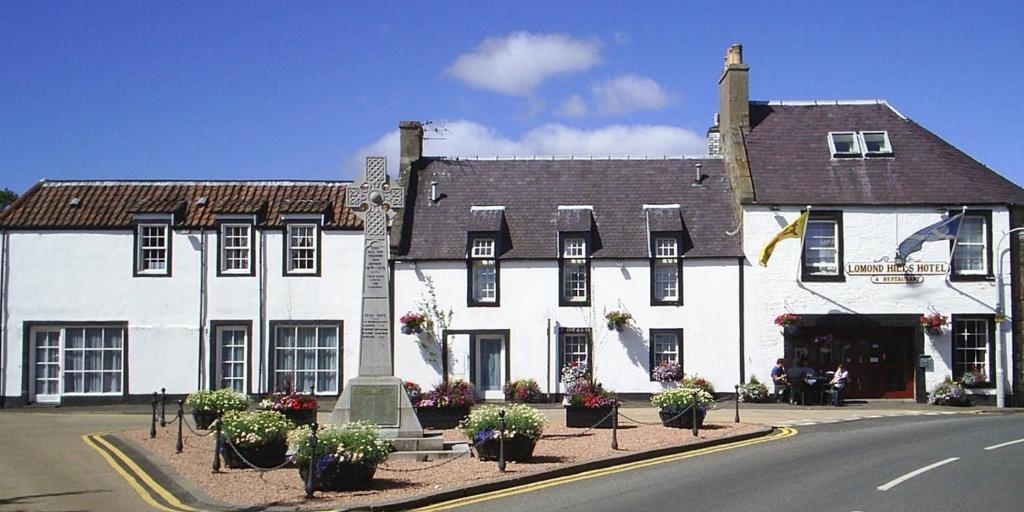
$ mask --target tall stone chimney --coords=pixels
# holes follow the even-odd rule
[[[399,168],[400,174],[408,171],[410,165],[414,162],[420,159],[423,155],[423,128],[421,123],[417,121],[402,121],[399,123],[400,137],[400,163]]]
[[[743,63],[742,45],[734,44],[727,50],[724,69],[719,82],[720,105],[718,123],[720,135],[720,146],[724,159],[725,166],[733,191],[736,212],[737,216],[742,215],[742,204],[755,202],[755,195],[746,150],[744,137],[750,132],[749,79],[749,66]]]

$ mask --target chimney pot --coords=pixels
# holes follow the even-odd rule
[[[414,162],[420,159],[423,155],[423,127],[421,123],[417,121],[401,121],[399,124],[400,136],[400,171],[407,169]]]
[[[742,44],[736,43],[729,47],[727,51],[726,58],[726,65],[743,64],[742,49]]]

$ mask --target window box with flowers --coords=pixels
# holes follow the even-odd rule
[[[589,379],[589,373],[586,364],[578,363],[571,363],[562,369],[562,382],[565,395],[563,399],[566,415],[566,426],[573,428],[612,428],[613,424],[612,412],[613,406],[618,403],[616,395],[611,391],[605,390],[601,384],[593,382]]]
[[[990,387],[987,375],[983,370],[972,364],[962,375],[959,382],[964,388],[979,388]]]
[[[679,363],[671,361],[663,361],[652,370],[652,376],[653,380],[665,383],[679,381],[683,376],[682,366]]]
[[[393,445],[382,437],[375,425],[368,422],[357,421],[338,425],[325,424],[318,429],[317,436],[316,453],[312,454],[310,438],[310,427],[304,426],[292,431],[289,435],[289,444],[295,452],[295,458],[300,478],[306,483],[309,474],[310,458],[314,458],[314,489],[322,491],[336,491],[366,489],[370,488],[377,466],[385,460],[394,449]]]
[[[306,425],[316,422],[318,406],[318,401],[315,395],[305,395],[293,391],[293,392],[275,394],[272,398],[262,400],[259,404],[260,410],[269,410],[278,411],[297,426]]]
[[[500,440],[504,438],[506,460],[521,462],[528,462],[531,458],[535,447],[542,434],[546,419],[537,409],[523,404],[511,404],[503,406],[485,405],[474,409],[471,414],[460,422],[459,428],[467,438],[472,440],[481,461],[497,460],[499,456]],[[504,431],[500,427],[500,411],[504,411]]]
[[[401,330],[403,334],[409,335],[422,333],[427,320],[426,316],[422,313],[414,312],[410,311],[399,318],[402,325]]]
[[[413,404],[418,418],[422,427],[436,429],[450,429],[455,428],[460,420],[468,415],[475,402],[475,394],[473,385],[463,380],[456,380],[438,384],[430,391],[421,394],[421,398]]]
[[[249,469],[247,461],[259,467],[275,467],[284,463],[288,447],[287,433],[294,426],[284,415],[276,411],[233,411],[227,412],[222,416],[221,453],[226,467],[236,469]]]
[[[802,319],[800,315],[792,313],[784,313],[777,316],[774,320],[775,324],[782,328],[783,334],[787,336],[795,335],[799,329],[799,324]]]
[[[919,324],[923,332],[927,333],[928,335],[935,336],[941,335],[944,332],[945,326],[948,322],[948,318],[946,316],[936,312],[928,315],[922,315],[919,319]]]
[[[622,331],[623,329],[631,324],[633,318],[631,313],[614,310],[607,313],[605,316],[607,323],[608,330]]]

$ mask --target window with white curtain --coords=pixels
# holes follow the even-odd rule
[[[313,223],[307,224],[292,223],[287,225],[286,236],[286,271],[290,274],[316,274],[318,269],[317,261],[318,255],[318,225]]]
[[[589,281],[588,277],[589,269],[589,264],[586,240],[582,237],[568,237],[563,240],[563,245],[561,265],[562,269],[562,284],[561,297],[563,303],[571,304],[576,303],[585,304],[589,297]]]
[[[654,282],[654,303],[677,303],[680,298],[680,289],[678,249],[678,240],[674,237],[659,237],[655,239],[653,276]]]
[[[274,362],[274,387],[278,390],[291,390],[307,393],[314,385],[316,393],[337,394],[340,376],[339,357],[339,326],[334,324],[312,324],[310,325],[279,325],[275,327]]]
[[[137,267],[137,273],[143,275],[166,275],[169,271],[169,227],[165,224],[138,224],[136,234],[137,253],[136,257]]]
[[[119,327],[69,327],[64,329],[63,372],[64,394],[104,394],[121,393],[122,388],[124,329]]]
[[[986,275],[988,271],[988,247],[986,217],[981,215],[963,215],[954,247],[954,269],[957,275]]]

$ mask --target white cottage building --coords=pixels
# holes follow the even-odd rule
[[[32,188],[0,217],[2,240],[0,286],[3,395],[5,404],[115,401],[143,397],[162,388],[174,396],[205,388],[233,387],[249,393],[315,385],[319,394],[334,395],[356,370],[358,329],[360,299],[357,269],[362,266],[362,236],[358,219],[343,207],[346,182],[59,182],[43,181]]]

